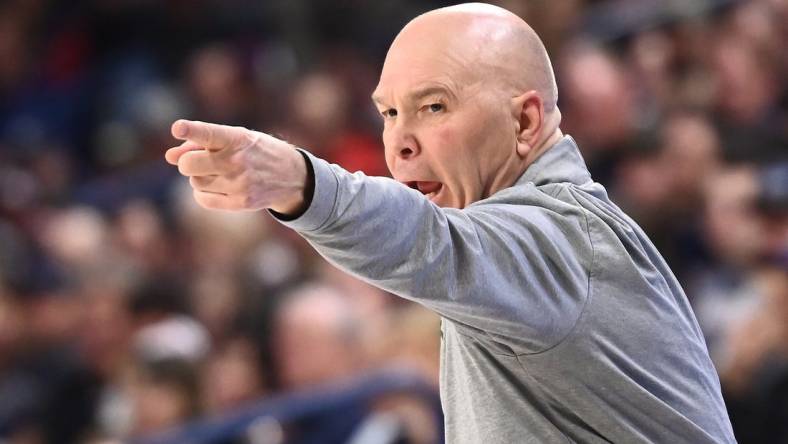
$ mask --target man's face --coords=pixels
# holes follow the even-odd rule
[[[464,208],[471,203],[487,197],[502,187],[496,180],[499,170],[511,156],[515,156],[516,129],[507,97],[501,93],[495,81],[475,64],[470,48],[453,48],[433,35],[428,38],[416,38],[411,34],[397,39],[389,52],[373,99],[384,120],[383,140],[387,165],[395,179],[422,192],[433,202],[442,207]]]

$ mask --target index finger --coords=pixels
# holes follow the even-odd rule
[[[191,141],[210,150],[219,150],[229,146],[239,139],[242,134],[243,128],[233,127],[198,121],[193,121],[181,119],[173,123],[171,130],[173,136],[178,139]]]

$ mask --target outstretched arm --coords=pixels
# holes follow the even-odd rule
[[[262,133],[202,123],[178,121],[173,127],[173,134],[187,142],[167,152],[168,161],[176,163],[183,174],[189,176],[198,202],[208,208],[243,210],[269,209],[299,217],[283,222],[306,238],[321,255],[349,272],[377,286],[420,303],[476,333],[490,337],[518,351],[535,352],[553,345],[567,333],[580,313],[587,294],[587,272],[591,256],[582,214],[563,214],[541,208],[538,201],[474,205],[462,210],[440,208],[416,191],[390,179],[353,174],[306,153],[314,173],[314,196],[304,196],[310,178],[303,156],[289,144]],[[531,186],[521,194],[537,199],[541,194]]]

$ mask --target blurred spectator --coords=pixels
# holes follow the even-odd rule
[[[209,357],[203,368],[202,381],[202,391],[204,409],[210,413],[219,413],[229,411],[261,398],[266,394],[267,381],[264,380],[264,374],[258,350],[250,340],[242,336],[237,336],[227,341]]]
[[[779,267],[788,268],[788,185],[788,161],[761,169],[759,177],[759,194],[756,204],[758,208],[763,226],[764,246],[764,257]]]
[[[194,418],[200,413],[198,382],[196,369],[192,363],[176,358],[168,358],[160,360],[141,361],[139,366],[133,370],[129,383],[129,390],[134,414],[130,432],[131,436],[145,435],[155,431],[162,431]]]
[[[774,252],[785,247],[785,224],[776,230],[777,236],[766,226],[775,219],[785,221],[786,209],[765,213],[756,203],[767,190],[758,182],[759,172],[752,168],[740,167],[722,172],[709,182],[706,221],[710,244],[719,261],[697,277],[693,290],[697,315],[705,334],[722,382],[737,437],[744,442],[783,441],[788,435],[784,426],[788,411],[784,396],[788,375],[787,318],[785,307],[788,296],[788,282],[785,265]],[[779,209],[786,201],[784,195],[781,202],[771,201]],[[772,236],[781,240],[770,245],[766,240]]]
[[[762,296],[758,305],[743,315],[739,322],[731,324],[728,347],[729,359],[728,365],[720,370],[720,376],[726,390],[726,400],[738,438],[742,442],[784,442],[788,437],[786,422],[788,418],[788,335],[788,278],[784,268],[762,268],[753,277],[754,290]]]
[[[562,125],[567,133],[580,140],[585,160],[595,180],[605,183],[610,181],[618,159],[634,140],[640,124],[635,94],[630,75],[624,65],[610,53],[603,48],[581,43],[577,43],[564,51],[557,66],[562,99],[561,106],[563,117]]]
[[[643,152],[631,152],[623,156],[616,170],[611,191],[623,207],[634,217],[638,219],[676,275],[682,279],[707,259],[707,249],[702,237],[703,228],[697,210],[705,201],[705,182],[717,172],[721,161],[719,138],[709,120],[701,113],[689,111],[674,111],[663,120],[657,139],[652,143],[641,142]],[[651,143],[654,147],[648,148]]]
[[[169,359],[176,359],[188,362],[198,362],[205,358],[210,348],[210,342],[207,332],[202,325],[197,322],[186,313],[187,309],[184,290],[171,276],[158,276],[142,284],[131,293],[129,302],[136,329],[133,335],[133,345],[136,356],[145,361],[161,361]]]
[[[326,284],[314,283],[296,289],[285,295],[276,315],[273,337],[277,379],[281,387],[286,390],[301,389],[321,384],[334,379],[340,379],[360,372],[366,365],[359,338],[363,328],[362,320],[356,308],[346,296]]]
[[[10,293],[4,295],[3,311],[4,317],[14,317],[4,329],[5,340],[14,340],[0,349],[0,435],[31,442],[51,442],[61,439],[73,441],[81,437],[92,423],[92,413],[95,406],[98,384],[75,349],[71,338],[77,333],[80,320],[81,302],[76,296],[74,287],[59,267],[44,260],[29,268],[25,281],[15,283]]]
[[[432,312],[420,306],[408,305],[389,312],[384,325],[379,334],[375,335],[377,342],[372,348],[371,355],[373,365],[382,366],[394,364],[411,368],[422,374],[424,380],[438,387],[440,352],[440,318]]]
[[[786,56],[784,49],[779,49],[779,18],[785,16],[785,6],[779,6],[777,2],[744,2],[730,12],[718,30],[718,37],[713,49],[713,69],[716,75],[716,104],[718,112],[718,124],[723,138],[726,158],[735,161],[753,161],[764,163],[785,159],[788,148],[788,120],[784,103],[780,105],[780,100],[784,100],[787,93],[785,83]]]
[[[290,101],[290,111],[295,129],[287,129],[285,136],[296,145],[308,147],[318,155],[331,161],[339,163],[351,171],[362,171],[371,175],[387,175],[380,142],[367,133],[352,126],[349,117],[351,107],[354,103],[349,90],[339,76],[329,71],[318,71],[304,76],[299,83],[295,85]],[[370,114],[373,109],[368,102],[364,107]]]
[[[234,49],[223,44],[201,48],[192,56],[187,77],[190,94],[194,101],[193,105],[196,118],[208,121],[220,121],[232,124],[247,125],[253,121],[254,92],[247,84],[240,58]]]
[[[754,201],[757,195],[757,186],[754,169],[741,167],[737,169],[724,171],[710,180],[706,188],[707,201],[704,220],[706,237],[716,261],[707,265],[706,270],[696,275],[688,290],[692,296],[697,317],[706,336],[711,356],[720,372],[731,360],[726,350],[728,330],[758,304],[762,294],[753,288],[749,275],[756,265],[762,239],[757,217],[754,211]]]

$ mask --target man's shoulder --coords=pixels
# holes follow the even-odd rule
[[[591,266],[592,249],[587,211],[575,196],[572,184],[558,184],[546,186],[537,186],[532,183],[518,185],[468,207],[464,210],[465,216],[473,222],[477,230],[485,231],[497,237],[505,237],[524,244],[524,249],[530,249],[537,245],[572,253],[572,255],[587,267]]]
[[[505,189],[486,199],[476,202],[465,209],[470,214],[491,214],[531,217],[537,217],[541,215],[550,215],[550,219],[563,218],[585,218],[585,206],[583,200],[579,195],[587,195],[589,191],[570,183],[552,183],[537,185],[531,182],[517,184]]]

